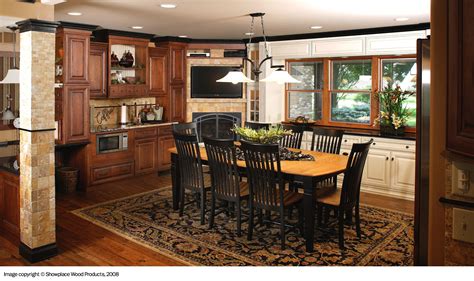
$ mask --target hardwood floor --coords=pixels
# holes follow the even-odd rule
[[[182,265],[180,262],[132,242],[115,234],[73,215],[70,211],[99,203],[148,191],[161,187],[171,186],[171,178],[168,173],[160,176],[148,175],[92,187],[85,193],[58,194],[56,202],[57,210],[57,242],[59,249],[59,255],[53,258],[33,265],[59,266],[57,265],[72,266],[86,265],[90,266],[103,265]],[[375,195],[362,193],[361,202],[367,204],[409,213],[413,213],[414,202]],[[19,255],[17,246],[0,236],[0,265],[31,265]]]

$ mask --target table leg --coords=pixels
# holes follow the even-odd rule
[[[304,210],[305,237],[306,241],[306,252],[314,252],[314,230],[315,216],[314,187],[312,178],[302,178],[301,181],[303,182],[304,190],[303,206]]]
[[[179,206],[180,190],[180,182],[179,177],[180,177],[179,173],[178,160],[178,155],[173,153],[172,155],[171,153],[171,166],[172,186],[172,202],[173,208],[174,210],[178,210]]]

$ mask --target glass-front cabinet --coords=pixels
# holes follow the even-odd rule
[[[109,93],[109,98],[139,97],[147,95],[147,89],[148,79],[147,81],[148,71],[147,61],[148,55],[148,46],[149,40],[133,38],[128,38],[112,36],[109,36]]]

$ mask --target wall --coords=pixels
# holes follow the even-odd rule
[[[300,40],[269,42],[268,47],[269,55],[273,57],[273,61],[274,65],[284,65],[286,59],[310,58],[335,57],[366,56],[379,55],[393,55],[416,54],[416,40],[419,38],[426,38],[427,31],[414,31],[410,32],[405,32],[357,36],[336,37],[332,38]],[[259,121],[266,122],[282,122],[285,118],[285,85],[280,85],[276,83],[270,83],[260,82],[259,87],[261,100],[260,105],[262,119]],[[273,71],[270,67],[270,63],[266,62],[262,70],[261,79],[267,76]],[[263,41],[259,45],[260,61],[265,57],[265,47]]]
[[[243,92],[243,98],[239,99],[191,99],[191,66],[210,66],[214,65],[229,66],[239,66],[243,63],[241,58],[223,58],[223,50],[212,49],[210,58],[187,58],[187,77],[186,98],[187,102],[186,111],[186,122],[192,122],[192,112],[242,112],[242,122],[245,122],[247,114],[246,111],[246,86],[244,83]]]

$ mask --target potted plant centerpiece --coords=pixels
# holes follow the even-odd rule
[[[256,130],[250,128],[242,127],[235,125],[233,131],[243,139],[249,141],[257,143],[266,144],[274,144],[279,142],[284,136],[291,135],[293,131],[283,129],[282,126],[271,126],[268,130],[263,128]]]
[[[404,135],[407,122],[412,110],[407,107],[405,101],[415,94],[415,92],[411,91],[402,90],[398,84],[395,88],[385,87],[383,91],[378,92],[377,95],[379,100],[380,110],[379,116],[375,119],[374,126],[379,124],[381,134],[386,135],[400,136]]]

